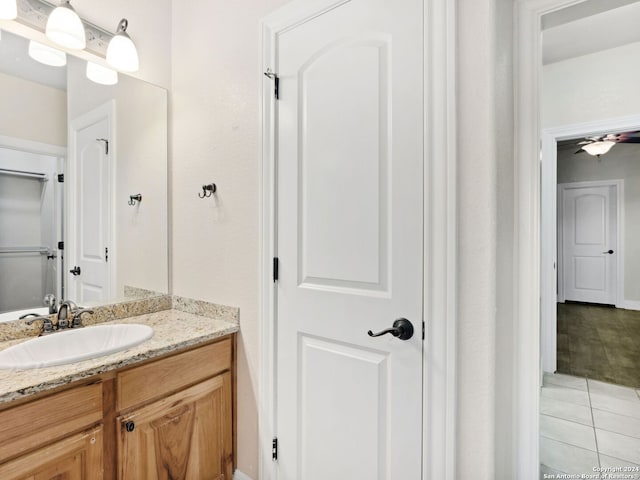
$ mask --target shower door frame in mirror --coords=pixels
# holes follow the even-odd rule
[[[64,252],[57,248],[57,242],[62,240],[65,233],[62,218],[64,214],[65,202],[64,196],[65,192],[63,184],[56,182],[54,189],[54,194],[55,208],[59,210],[56,216],[54,229],[57,237],[53,239],[54,243],[51,249],[55,254],[55,266],[56,278],[55,282],[56,288],[56,292],[45,292],[48,293],[53,293],[57,298],[61,298],[64,292],[65,285],[64,270]],[[5,135],[0,135],[0,148],[4,148],[21,152],[54,157],[61,159],[66,164],[67,157],[68,153],[66,148],[62,146],[34,141]],[[58,173],[64,173],[64,167],[63,171]]]

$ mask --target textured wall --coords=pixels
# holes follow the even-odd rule
[[[66,92],[9,75],[0,73],[0,127],[0,134],[6,136],[55,145],[67,146],[66,101]]]
[[[260,156],[259,135],[259,90],[263,77],[259,69],[259,19],[282,4],[285,0],[241,0],[233,2],[218,0],[192,0],[187,8],[182,2],[174,2],[173,10],[172,144],[173,293],[239,307],[241,330],[238,355],[238,468],[252,478],[258,478],[258,429],[257,404],[259,365],[258,325],[259,195]],[[216,198],[200,199],[196,195],[201,185],[213,181],[219,186]]]
[[[640,64],[636,61],[640,56],[640,43],[632,43],[624,46],[547,65],[543,68],[542,105],[542,127],[547,128],[638,114],[640,110],[640,96],[635,93],[640,82]]]

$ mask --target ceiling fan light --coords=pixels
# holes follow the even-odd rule
[[[56,67],[65,66],[67,62],[65,53],[61,51],[32,40],[29,42],[28,53],[31,58],[43,64]]]
[[[91,62],[87,62],[86,73],[87,78],[96,83],[103,85],[113,85],[117,84],[118,80],[118,76],[117,72],[113,70],[98,64]]]
[[[593,156],[599,156],[608,153],[615,144],[615,142],[608,140],[603,141],[599,141],[588,144],[583,146],[582,149],[586,151],[589,154]]]
[[[0,20],[13,20],[17,18],[17,0],[0,0]]]
[[[86,39],[84,26],[80,18],[70,4],[68,0],[66,0],[53,10],[48,18],[46,26],[46,36],[51,40],[57,44],[70,49],[81,50],[86,47]]]
[[[106,60],[109,65],[118,70],[125,72],[134,72],[139,70],[139,59],[137,50],[132,40],[126,32],[128,21],[123,19],[119,22],[117,31],[115,35],[110,41],[107,49]]]

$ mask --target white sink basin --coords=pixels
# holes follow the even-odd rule
[[[42,307],[36,307],[22,310],[6,312],[4,313],[0,313],[0,323],[16,320],[18,320],[20,316],[30,313],[34,313],[38,315],[43,315],[45,316],[50,314],[48,308]]]
[[[0,369],[10,369],[23,370],[67,364],[98,357],[125,350],[144,342],[153,336],[153,329],[147,325],[135,324],[114,324],[110,325],[99,325],[69,330],[35,338],[0,351]]]

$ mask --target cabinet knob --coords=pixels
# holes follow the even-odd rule
[[[132,421],[127,421],[124,426],[127,432],[132,432],[135,428],[135,423]]]

